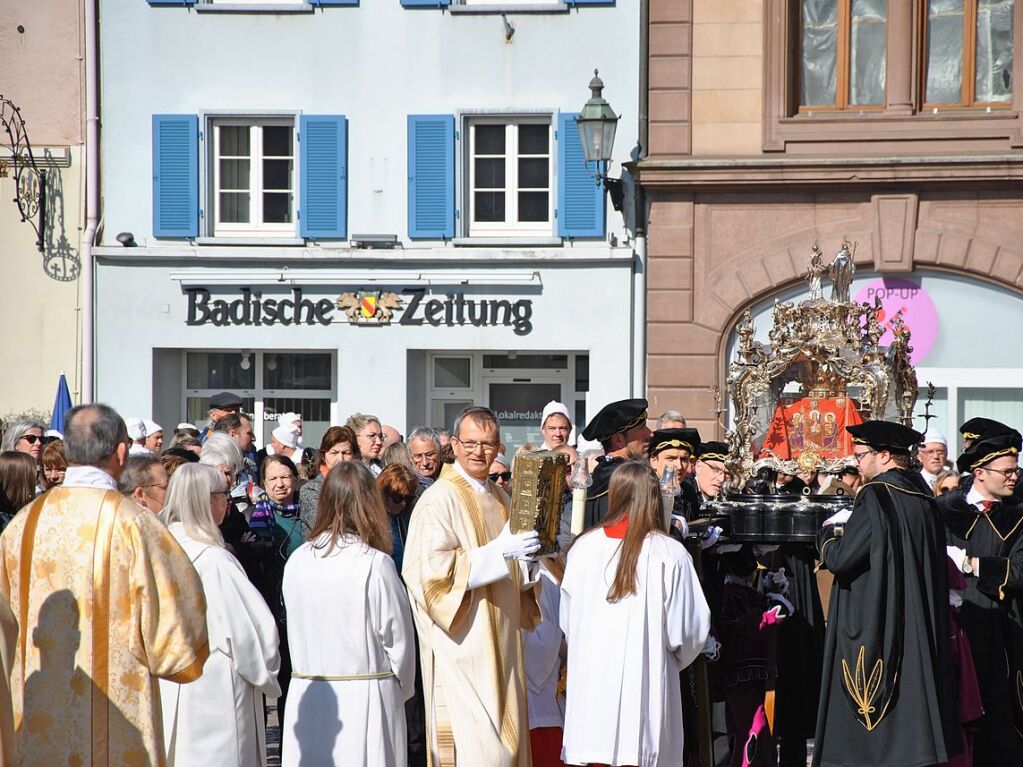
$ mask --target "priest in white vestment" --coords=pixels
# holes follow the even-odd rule
[[[202,582],[206,599],[210,655],[199,679],[185,686],[166,679],[160,681],[167,762],[170,767],[215,764],[219,767],[246,767],[267,764],[263,696],[274,698],[281,694],[277,679],[280,664],[276,621],[259,592],[249,581],[237,559],[226,549],[218,527],[227,513],[229,488],[223,475],[212,466],[187,463],[175,472],[160,516],[192,562]]]
[[[412,621],[407,596],[390,555],[392,544],[389,518],[369,468],[357,461],[339,462],[326,476],[318,500],[319,511],[308,541],[293,552],[284,569],[283,594],[287,614],[293,666],[291,683],[282,725],[282,767],[305,767],[309,765],[365,765],[375,767],[404,767],[407,763],[407,733],[404,702],[414,694],[415,651]]]
[[[488,477],[490,464],[500,448],[498,423],[492,410],[471,407],[457,418],[450,439],[457,463],[445,467],[439,479],[424,492],[412,515],[403,563],[403,575],[410,594],[419,637],[431,763],[431,767],[529,767],[530,759],[527,705],[520,629],[533,630],[540,621],[537,566],[526,561],[540,547],[536,532],[513,534],[508,529],[509,499]]]
[[[0,593],[9,600],[20,627],[11,683],[19,765],[49,767],[60,765],[165,765],[158,677],[186,683],[199,677],[209,653],[203,587],[189,559],[159,519],[117,492],[117,480],[127,459],[128,439],[125,423],[111,408],[101,405],[85,405],[70,410],[65,427],[65,448],[69,465],[63,485],[44,494],[16,515],[0,538]]]
[[[676,767],[683,763],[683,732],[679,675],[701,652],[710,628],[709,610],[690,557],[682,545],[663,532],[663,516],[657,478],[646,463],[627,462],[617,468],[609,483],[609,511],[605,522],[578,538],[569,552],[567,566],[561,586],[560,621],[568,646],[566,717],[563,756],[565,763],[644,767]]]

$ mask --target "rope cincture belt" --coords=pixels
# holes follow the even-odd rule
[[[350,681],[383,679],[395,676],[393,671],[388,671],[346,675],[322,675],[306,674],[292,670],[291,677],[295,679],[302,679],[314,681]]]

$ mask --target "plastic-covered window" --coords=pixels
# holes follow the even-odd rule
[[[975,101],[980,103],[993,102],[1010,102],[1012,86],[1011,80],[1013,51],[1013,24],[1014,0],[979,0],[977,9],[976,42]]]
[[[838,0],[803,0],[801,11],[801,89],[800,105],[805,106],[834,106],[836,102],[836,76],[838,32]]]
[[[975,104],[1010,103],[1012,90],[1013,26],[1014,0],[927,0],[927,67],[925,103],[969,106]],[[974,37],[972,61],[968,43],[970,36]]]
[[[887,19],[887,0],[851,0],[850,25],[849,104],[856,105],[884,105],[885,93]]]
[[[927,103],[947,104],[952,103],[958,104],[962,101],[963,55],[964,0],[929,0],[927,26],[927,74],[925,99]]]

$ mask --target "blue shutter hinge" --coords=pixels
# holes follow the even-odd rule
[[[554,137],[556,141],[558,138],[558,132],[556,129],[554,132]]]
[[[204,218],[205,212],[204,214],[204,210],[200,208],[199,212],[199,216],[200,218]]]
[[[556,207],[554,213],[554,218],[557,219],[558,217],[558,210]]]
[[[201,140],[205,139],[204,138],[204,132],[201,130],[199,130],[198,133],[198,138]]]
[[[460,139],[460,131],[457,130],[454,132],[454,136],[456,140]]]
[[[460,219],[461,215],[461,211],[460,210],[456,210],[454,215],[456,219]]]

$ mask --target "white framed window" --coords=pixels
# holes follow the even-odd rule
[[[296,232],[295,200],[297,187],[294,118],[215,118],[212,122],[212,188],[212,236],[294,236]]]
[[[549,116],[511,118],[503,117],[470,117],[467,126],[468,137],[467,180],[468,236],[551,236],[553,229],[553,133]]]

